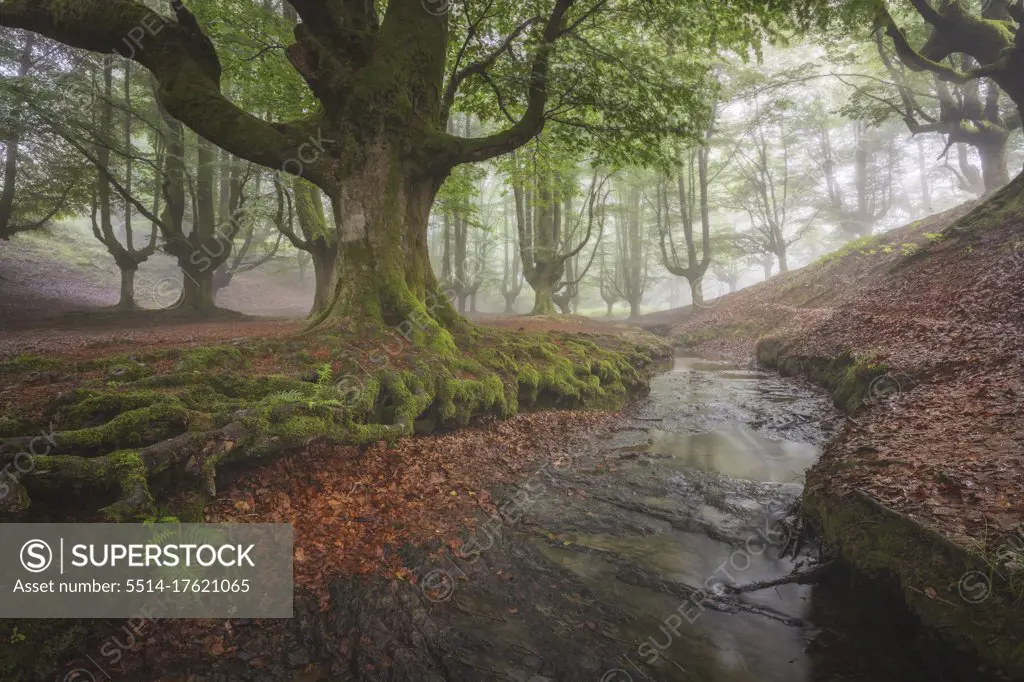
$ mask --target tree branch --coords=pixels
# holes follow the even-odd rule
[[[200,135],[237,156],[271,168],[281,168],[316,129],[308,124],[270,124],[242,110],[225,97],[220,90],[221,67],[215,50],[192,16],[178,0],[173,3],[178,21],[161,16],[136,0],[76,0],[73,12],[60,0],[6,0],[0,15],[0,25],[29,30],[71,46],[106,54],[120,53],[150,70],[156,78],[158,100],[167,112]],[[325,161],[301,165],[303,176],[318,184],[329,184]]]
[[[515,150],[540,133],[545,123],[545,110],[548,92],[547,88],[550,63],[555,43],[564,32],[563,27],[568,12],[576,0],[557,0],[543,30],[531,68],[527,108],[517,123],[498,133],[482,138],[460,139],[450,135],[446,136],[449,153],[444,161],[450,167],[462,163],[483,161]]]

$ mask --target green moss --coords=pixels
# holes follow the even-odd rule
[[[302,444],[319,437],[326,437],[336,430],[328,419],[307,415],[293,417],[281,423],[268,425],[269,432],[273,436],[286,439],[289,443],[297,445]]]
[[[125,383],[134,381],[150,375],[152,371],[149,367],[142,363],[136,362],[129,362],[127,363],[114,365],[110,367],[107,377],[109,381],[117,383]]]
[[[31,427],[18,419],[4,415],[0,417],[0,438],[21,436],[30,431]]]
[[[53,679],[55,670],[60,670],[63,663],[80,651],[88,638],[94,636],[97,624],[90,620],[5,619],[0,621],[0,670],[11,676],[7,679],[36,680]],[[15,628],[22,638],[12,638]]]
[[[178,365],[178,371],[185,372],[201,371],[218,367],[239,369],[244,366],[244,358],[238,348],[231,346],[216,346],[212,347],[204,347],[188,350],[183,353]]]
[[[876,353],[842,353],[833,357],[810,357],[790,354],[786,340],[769,337],[759,341],[756,347],[756,358],[761,365],[779,370],[784,375],[804,377],[828,388],[836,405],[848,413],[854,412],[866,401],[873,381],[886,374],[888,367]]]
[[[25,372],[59,371],[67,368],[69,366],[65,362],[54,358],[31,354],[23,353],[10,360],[0,362],[0,374],[11,374]]]
[[[73,404],[62,415],[61,423],[67,428],[79,428],[104,422],[123,412],[127,412],[161,403],[179,404],[178,398],[158,391],[146,390],[85,390],[78,393]]]
[[[187,425],[189,417],[188,410],[181,405],[170,402],[161,402],[148,407],[130,410],[99,426],[91,427],[60,433],[57,438],[58,445],[63,449],[97,451],[108,451],[142,446],[162,440],[183,431]]]

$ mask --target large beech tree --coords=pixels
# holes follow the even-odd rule
[[[179,0],[172,0],[173,18],[162,16],[136,0],[6,0],[0,13],[0,24],[30,30],[76,47],[103,53],[121,52],[154,73],[161,108],[204,138],[243,159],[298,175],[320,187],[331,198],[338,232],[335,289],[319,323],[348,318],[390,325],[417,318],[429,336],[460,321],[440,294],[428,260],[426,226],[436,192],[454,167],[511,152],[538,134],[549,120],[577,128],[581,139],[589,136],[640,154],[665,136],[691,137],[706,112],[694,84],[700,78],[699,67],[684,73],[662,67],[643,44],[658,39],[699,61],[715,43],[741,49],[758,43],[772,30],[807,20],[819,1],[737,0],[711,3],[695,0],[475,0],[450,5],[418,0],[288,0],[298,20],[285,54],[318,103],[306,115],[275,123],[242,109],[221,92],[221,63],[215,46],[193,13]],[[447,120],[456,106],[506,122],[489,134],[466,139],[447,132]],[[644,101],[644,107],[622,106],[628,101]]]

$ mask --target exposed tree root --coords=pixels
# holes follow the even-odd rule
[[[643,343],[616,337],[588,339],[566,334],[521,334],[472,328],[456,339],[457,351],[435,346],[398,346],[393,338],[373,339],[370,360],[343,335],[326,333],[303,338],[302,343],[249,341],[244,354],[235,346],[180,350],[170,371],[155,371],[152,366],[169,357],[167,353],[125,361],[118,357],[101,366],[120,381],[98,380],[57,398],[33,431],[43,435],[0,438],[0,468],[4,473],[0,513],[32,519],[31,500],[43,496],[75,517],[122,521],[148,518],[167,509],[166,502],[184,489],[202,501],[216,494],[216,474],[227,464],[257,460],[306,446],[314,440],[357,445],[466,424],[479,417],[509,417],[522,408],[563,407],[613,408],[646,388],[648,364],[671,350],[652,337]],[[289,373],[261,374],[247,369],[247,356],[285,356]],[[80,505],[83,498],[103,500],[98,506]],[[307,348],[318,348],[321,358],[312,358]]]

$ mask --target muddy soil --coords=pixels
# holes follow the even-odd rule
[[[909,618],[872,604],[874,596],[835,576],[815,586],[791,584],[740,594],[728,588],[781,577],[815,564],[814,550],[785,554],[794,536],[792,510],[802,490],[801,478],[840,419],[822,392],[770,373],[703,360],[678,358],[670,370],[654,379],[650,396],[612,429],[595,435],[577,453],[540,470],[516,488],[506,489],[500,515],[465,535],[460,546],[404,550],[409,566],[418,566],[416,581],[344,577],[332,582],[332,610],[323,614],[300,595],[294,621],[236,622],[225,630],[237,652],[206,658],[147,647],[126,679],[211,681],[248,680],[512,680],[522,682],[601,680],[605,682],[692,680],[723,682],[772,681],[896,681],[979,679],[946,660],[937,661]]]

